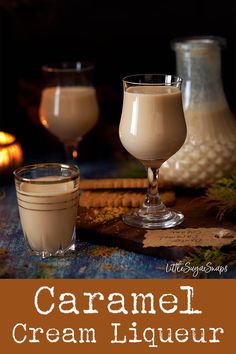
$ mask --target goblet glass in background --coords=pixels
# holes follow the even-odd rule
[[[45,86],[42,92],[39,112],[41,124],[46,128],[63,142],[67,155],[67,160],[71,162],[75,163],[78,154],[77,150],[79,143],[82,139],[95,125],[98,119],[99,111],[96,95],[96,91],[92,82],[92,76],[94,68],[91,64],[80,62],[66,62],[62,63],[57,63],[49,65],[44,65],[42,69],[45,79]]]
[[[173,227],[179,224],[184,220],[184,216],[181,212],[167,209],[160,199],[158,188],[158,181],[159,169],[163,162],[167,160],[180,149],[184,142],[186,137],[186,127],[182,104],[181,87],[182,79],[173,75],[157,74],[141,74],[128,76],[123,79],[124,95],[122,112],[119,129],[119,134],[121,142],[127,151],[141,162],[147,170],[149,184],[146,199],[140,209],[133,214],[124,216],[123,219],[125,223],[131,226],[152,229],[168,228]]]

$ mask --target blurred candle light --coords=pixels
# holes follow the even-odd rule
[[[4,174],[12,172],[14,169],[20,166],[23,160],[23,155],[22,150],[20,145],[16,140],[15,136],[12,135],[8,133],[2,132],[0,130],[0,174]]]

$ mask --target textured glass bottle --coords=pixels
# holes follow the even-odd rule
[[[223,89],[221,78],[221,47],[225,45],[224,39],[215,37],[194,37],[172,42],[172,48],[176,51],[177,71],[178,75],[183,78],[183,104],[187,127],[187,137],[185,142],[181,149],[167,161],[163,165],[161,169],[161,177],[168,181],[178,185],[189,187],[203,187],[219,178],[230,174],[235,171],[236,163],[236,121],[229,109]]]

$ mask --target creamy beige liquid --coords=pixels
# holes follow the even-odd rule
[[[74,140],[82,137],[90,130],[94,127],[98,119],[98,106],[96,96],[96,90],[92,87],[80,86],[76,87],[51,87],[43,90],[42,95],[40,109],[40,118],[41,122],[45,127],[62,141],[69,140]]]
[[[20,185],[20,190],[17,190],[17,195],[21,222],[24,234],[29,245],[32,250],[40,253],[46,251],[49,253],[54,254],[60,250],[64,250],[70,246],[73,236],[77,213],[78,199],[78,186],[75,186],[73,181],[66,182],[55,184],[34,184],[22,182]],[[48,181],[51,180],[61,179],[61,177],[53,176],[36,179]]]
[[[154,167],[158,167],[178,150],[184,142],[186,135],[186,128],[183,111],[181,93],[178,88],[170,86],[137,86],[128,88],[124,95],[123,107],[119,130],[120,140],[128,152],[141,161]]]

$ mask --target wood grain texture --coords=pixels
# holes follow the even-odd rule
[[[173,260],[179,260],[193,252],[197,249],[191,246],[179,247],[144,247],[144,241],[146,230],[142,229],[134,228],[128,226],[123,223],[121,215],[117,215],[107,221],[94,217],[93,212],[93,208],[80,208],[78,222],[78,227],[81,231],[82,239],[99,244],[103,244],[111,246],[117,246],[126,250],[152,255]],[[175,229],[189,229],[192,234],[195,228],[226,228],[232,230],[236,229],[235,224],[231,221],[227,221],[221,222],[217,220],[214,214],[207,210],[205,203],[200,199],[193,196],[178,196],[175,208],[183,212],[185,216],[185,221]],[[127,212],[125,209],[123,213]]]

